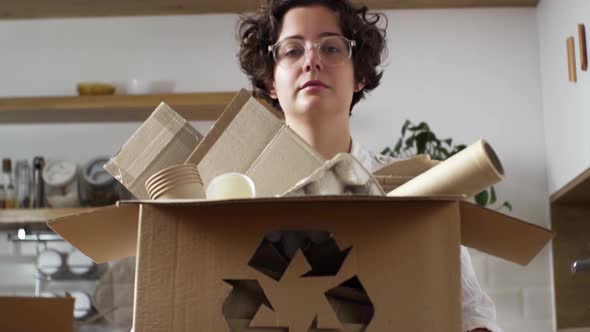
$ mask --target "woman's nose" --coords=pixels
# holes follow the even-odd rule
[[[323,65],[320,58],[319,54],[316,48],[310,48],[312,49],[308,49],[305,53],[304,66],[305,71],[311,71],[313,67],[317,70],[321,70]]]

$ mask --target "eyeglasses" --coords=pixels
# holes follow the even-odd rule
[[[304,41],[300,39],[288,38],[278,42],[273,45],[269,45],[268,50],[273,56],[275,63],[282,67],[287,69],[300,64],[305,55],[313,48],[316,50],[322,63],[328,66],[336,66],[342,64],[352,56],[352,48],[356,46],[356,41],[348,39],[342,36],[327,36],[322,38],[317,43],[312,43],[310,47],[306,46]]]

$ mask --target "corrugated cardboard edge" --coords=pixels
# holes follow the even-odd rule
[[[287,203],[300,204],[312,201],[321,201],[331,208],[336,204],[360,202],[376,202],[397,204],[404,202],[457,201],[460,207],[462,244],[521,265],[527,265],[536,255],[553,237],[554,233],[547,229],[473,204],[461,201],[456,197],[401,197],[397,198],[373,196],[307,196],[305,197],[273,198],[241,199],[237,200],[176,200],[154,201],[124,201],[117,205],[71,216],[64,217],[48,222],[49,226],[74,246],[99,263],[114,259],[135,255],[136,250],[139,218],[138,211],[140,204],[158,205],[163,207],[186,206],[209,206],[243,204],[282,204]]]
[[[123,258],[135,255],[137,246],[138,222],[138,212],[139,206],[127,204],[106,207],[97,209],[82,213],[58,218],[47,222],[48,226],[71,244],[89,257],[97,263],[103,263],[115,259]]]
[[[553,232],[537,225],[525,222],[516,218],[511,217],[492,210],[480,207],[474,204],[462,201],[460,202],[461,216],[461,224],[462,244],[466,246],[470,247],[524,266],[528,264],[545,246],[555,235]]]
[[[74,298],[70,297],[56,298],[26,297],[0,297],[0,331],[7,332],[31,332],[35,331],[58,332],[72,332],[74,329]]]

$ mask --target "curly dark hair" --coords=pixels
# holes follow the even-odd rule
[[[283,17],[291,8],[315,5],[322,5],[332,10],[338,15],[341,29],[345,37],[356,41],[356,46],[353,52],[352,61],[353,59],[355,80],[364,83],[364,88],[358,92],[354,92],[350,109],[364,97],[366,93],[376,88],[380,83],[383,73],[377,67],[381,64],[382,56],[386,51],[386,37],[387,19],[382,13],[369,13],[366,6],[357,7],[351,4],[349,0],[267,0],[266,5],[261,6],[257,14],[253,16],[245,16],[240,19],[238,31],[238,36],[240,43],[239,59],[242,71],[246,73],[252,85],[254,95],[267,101],[277,109],[282,110],[278,101],[270,97],[264,82],[273,78],[274,62],[272,55],[268,51],[268,46],[274,44],[279,36]],[[384,23],[384,27],[377,26],[381,19]]]

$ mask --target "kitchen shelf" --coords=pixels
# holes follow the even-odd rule
[[[3,0],[0,15],[0,19],[20,19],[43,18],[70,17],[132,16],[190,14],[225,13],[237,13],[250,12],[256,10],[262,1],[256,0],[187,0],[181,1],[159,0],[109,0],[95,1],[61,0],[50,1],[42,0]],[[377,10],[407,8],[446,8],[469,7],[535,7],[539,0],[367,0],[363,1],[369,8]]]
[[[31,230],[47,229],[46,221],[51,219],[73,214],[83,213],[96,208],[44,208],[40,209],[0,209],[0,231],[5,230],[15,230],[20,227],[26,227]]]
[[[0,98],[0,123],[30,123],[53,122],[97,122],[120,121],[144,121],[155,108],[163,101],[188,120],[216,120],[237,92],[217,92],[213,93],[152,94],[140,95],[75,96],[58,97]]]

